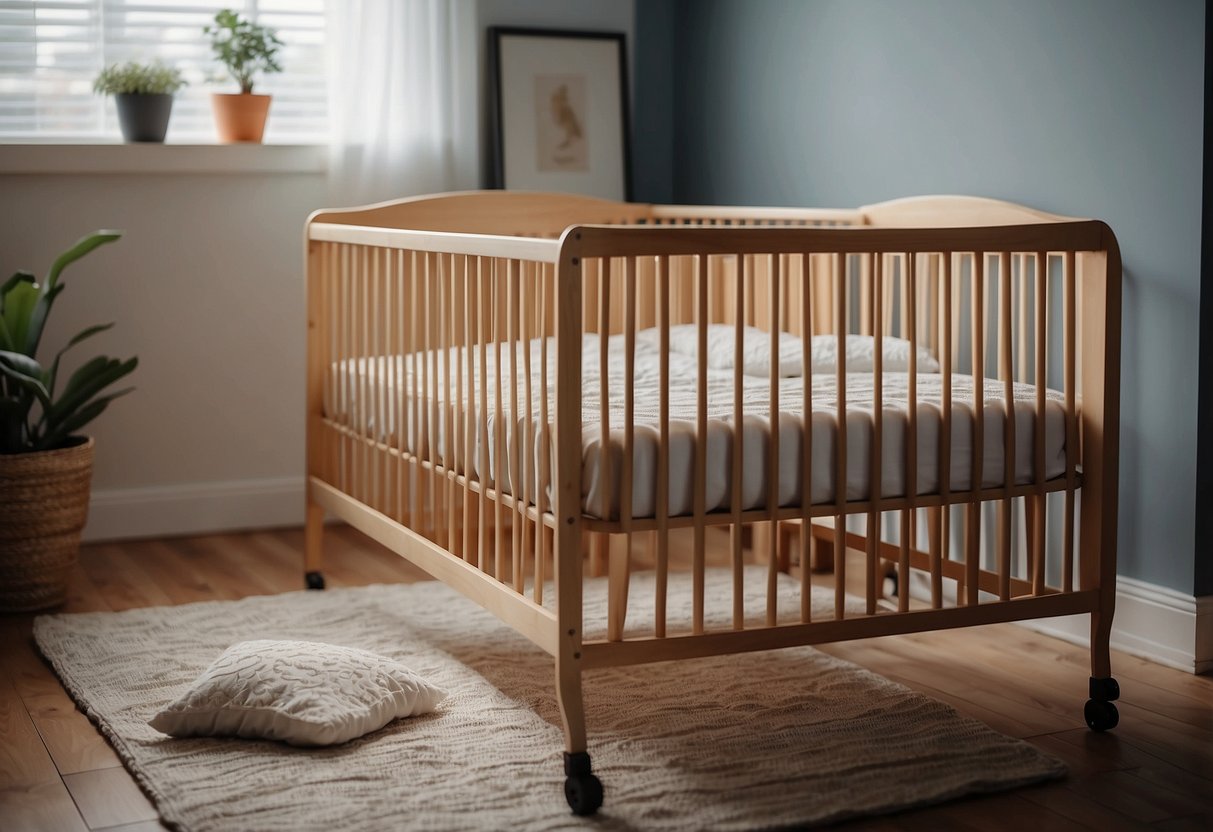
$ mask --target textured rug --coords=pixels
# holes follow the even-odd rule
[[[585,679],[590,751],[606,791],[605,806],[592,820],[571,817],[564,802],[560,731],[551,660],[496,619],[441,585],[427,583],[299,593],[122,612],[43,616],[35,624],[36,641],[82,709],[100,726],[168,823],[186,830],[423,829],[744,829],[804,826],[938,802],[963,795],[1011,788],[1064,775],[1064,764],[916,692],[810,648],[588,672]],[[367,649],[398,659],[451,693],[435,714],[396,722],[347,745],[321,750],[298,749],[272,742],[229,739],[168,739],[148,726],[147,719],[174,697],[227,646],[251,638],[321,641]],[[587,609],[600,609],[606,585],[589,581]],[[636,576],[631,598],[651,598],[651,577]],[[681,594],[672,579],[671,600]],[[684,611],[671,604],[671,619]]]

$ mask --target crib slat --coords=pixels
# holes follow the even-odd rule
[[[883,497],[883,474],[882,457],[883,435],[883,345],[884,329],[881,324],[887,306],[891,306],[891,299],[884,297],[887,283],[883,266],[884,258],[874,258],[870,255],[864,255],[862,259],[866,261],[875,259],[871,269],[873,284],[871,294],[873,298],[871,323],[873,334],[873,429],[870,447],[869,470],[869,493],[871,508],[866,519],[866,571],[865,590],[867,615],[874,615],[880,587],[879,546],[882,537],[880,504]]]
[[[444,500],[445,484],[441,479],[442,469],[438,443],[443,379],[439,374],[439,360],[445,336],[444,317],[441,313],[445,293],[440,258],[438,254],[427,254],[426,258],[429,277],[428,298],[429,308],[428,323],[430,363],[429,386],[427,393],[430,403],[429,433],[431,520],[432,539],[437,542],[445,529],[445,519],[441,515],[445,508]]]
[[[412,420],[410,424],[413,460],[410,472],[412,486],[412,504],[413,524],[423,535],[430,526],[423,514],[424,476],[418,461],[424,458],[422,417],[425,411],[422,392],[425,388],[426,367],[425,352],[428,346],[425,333],[422,314],[425,283],[428,276],[425,271],[423,258],[420,267],[417,252],[408,252],[411,277],[410,293],[412,301],[410,330],[408,335],[412,398],[411,405]]]
[[[670,265],[668,257],[659,255],[657,263],[657,308],[659,332],[659,432],[656,506],[657,540],[655,633],[658,638],[664,637],[666,630],[666,616],[669,534],[669,339],[670,313]]]
[[[520,452],[521,484],[521,500],[518,506],[521,530],[521,560],[522,578],[520,590],[524,592],[528,553],[532,552],[532,528],[526,511],[532,502],[533,483],[535,479],[534,453],[535,449],[534,401],[532,394],[532,361],[531,352],[532,330],[537,318],[534,309],[538,296],[534,265],[524,261],[522,268],[523,296],[528,300],[522,311],[521,347],[523,358],[523,391],[525,396],[523,437],[524,441]]]
[[[495,493],[493,503],[493,574],[500,582],[505,580],[504,571],[505,565],[503,517],[503,414],[502,391],[502,352],[501,311],[504,300],[501,284],[501,258],[492,258],[489,262],[491,290],[491,337],[493,361],[493,406],[492,459],[496,463],[491,478]],[[495,464],[491,461],[486,464],[486,480],[490,476],[487,472]]]
[[[1004,251],[999,254],[999,279],[1000,297],[999,320],[999,346],[1000,374],[1003,380],[1005,413],[1004,432],[1004,485],[1009,488],[1015,484],[1015,417],[1014,376],[1012,354],[1012,282],[1010,253]],[[1006,498],[999,503],[998,528],[998,550],[999,600],[1008,600],[1010,596],[1011,562],[1012,499]]]
[[[377,444],[377,435],[381,427],[378,419],[379,389],[382,382],[377,361],[377,330],[374,310],[378,308],[378,259],[370,247],[362,246],[360,270],[360,302],[361,356],[365,370],[360,377],[363,385],[362,396],[363,416],[360,422],[362,429],[362,457],[359,476],[363,489],[364,501],[373,508],[379,509],[378,481],[379,455]]]
[[[950,286],[951,302],[949,306],[951,319],[950,338],[952,346],[952,351],[950,355],[951,363],[954,368],[961,366],[961,347],[962,303],[963,255],[954,255],[956,261],[950,264],[953,266]]]
[[[420,462],[433,459],[430,452],[431,434],[431,409],[433,382],[430,364],[433,354],[433,336],[431,326],[433,304],[431,294],[432,275],[429,254],[412,252],[415,278],[415,291],[419,308],[414,309],[415,324],[418,330],[415,335],[417,353],[413,359],[419,377],[417,381],[418,393],[414,406],[417,423],[417,444],[414,452]],[[437,539],[434,529],[434,501],[432,476],[420,466],[415,469],[419,490],[419,511],[424,517],[423,533],[431,540]]]
[[[383,431],[382,412],[382,390],[385,379],[379,361],[381,355],[379,317],[382,306],[380,261],[380,250],[367,247],[365,251],[364,278],[367,282],[365,319],[367,323],[366,342],[367,379],[370,416],[367,425],[367,468],[364,474],[368,480],[369,506],[382,511],[382,495],[380,491],[382,455],[377,445]]]
[[[365,406],[362,339],[365,332],[362,317],[360,273],[360,249],[356,246],[350,246],[348,267],[349,271],[348,288],[349,344],[352,376],[351,383],[351,413],[353,436],[348,463],[348,473],[351,492],[356,498],[365,499],[359,473],[364,470],[363,457],[365,446],[363,435],[365,428],[364,410]]]
[[[349,331],[347,293],[348,284],[344,246],[340,244],[333,244],[334,277],[333,282],[333,306],[336,317],[334,336],[336,346],[334,353],[337,359],[337,395],[344,424],[349,424],[353,418],[352,403],[350,390],[353,376],[353,369],[349,363],[350,358],[347,341]],[[349,443],[348,435],[343,432],[337,441],[337,466],[334,473],[340,488],[348,492],[347,464]]]
[[[478,499],[479,512],[477,549],[481,570],[497,576],[496,564],[489,560],[488,525],[488,486],[491,480],[489,473],[488,396],[488,360],[487,341],[491,334],[491,323],[495,316],[495,296],[492,271],[492,260],[488,261],[488,269],[484,257],[477,257],[477,282],[479,289],[489,301],[489,312],[484,311],[486,304],[482,302],[477,306],[477,322],[479,357],[479,413],[476,424],[479,437],[478,470],[477,479],[482,486]],[[486,313],[491,318],[486,321]]]
[[[349,321],[348,288],[345,246],[338,243],[328,244],[329,252],[330,272],[329,301],[332,312],[331,343],[333,388],[332,399],[340,426],[347,428],[352,426],[354,417],[350,392],[353,381],[353,369],[348,344]],[[331,432],[332,436],[330,442],[332,483],[344,489],[348,486],[347,470],[349,466],[350,435],[348,431]]]
[[[381,511],[397,520],[394,508],[394,479],[391,475],[394,464],[393,456],[387,450],[392,445],[395,412],[391,403],[394,389],[394,363],[391,359],[391,334],[394,329],[391,325],[393,297],[390,284],[391,273],[390,250],[376,250],[376,259],[382,261],[382,271],[377,284],[380,289],[380,304],[375,307],[376,317],[375,327],[378,333],[377,363],[382,360],[384,369],[377,384],[380,400],[378,415],[381,426],[378,432],[384,450],[377,450],[380,484]],[[389,414],[393,414],[393,420],[388,419]]]
[[[899,283],[900,295],[900,317],[898,335],[903,338],[907,338],[912,318],[910,310],[909,295],[911,291],[908,280],[908,274],[911,255],[907,253],[895,256],[900,260],[900,279]]]
[[[743,438],[744,424],[742,367],[744,358],[743,343],[745,320],[745,292],[746,272],[744,255],[737,254],[734,308],[734,358],[733,369],[734,379],[731,490],[732,528],[733,628],[739,630],[744,628],[743,568],[741,535],[742,489],[742,470],[744,463],[744,445]]]
[[[874,317],[872,271],[873,256],[863,255],[860,261],[859,294],[860,321],[859,332],[863,335],[873,335],[881,319],[878,315]]]
[[[388,340],[390,334],[389,323],[392,299],[388,285],[388,251],[375,249],[375,269],[381,269],[376,276],[375,285],[378,292],[378,301],[372,309],[375,316],[375,366],[384,366],[374,387],[379,402],[375,416],[378,426],[376,440],[386,450],[393,440],[388,430],[388,400],[393,390],[393,365],[391,359],[391,345]],[[388,479],[392,464],[392,455],[376,447],[375,452],[378,475],[376,483],[380,496],[380,512],[392,515],[392,495]]]
[[[777,620],[778,540],[779,476],[780,353],[780,313],[781,261],[779,255],[772,255],[770,262],[769,300],[770,350],[769,375],[769,429],[767,471],[766,500],[771,518],[766,536],[768,544],[768,566],[766,612],[767,626],[774,626]]]
[[[800,540],[800,614],[802,623],[809,623],[812,619],[811,547],[813,538],[811,520],[813,458],[812,453],[812,365],[811,344],[813,333],[813,288],[812,283],[814,258],[807,253],[802,256],[803,288],[801,300],[802,350],[801,354],[803,378],[802,395],[803,426],[802,433],[801,513]]]
[[[1028,298],[1029,292],[1027,273],[1028,253],[1020,253],[1018,257],[1019,261],[1019,273],[1020,277],[1018,285],[1019,319],[1019,371],[1018,380],[1025,381],[1028,365],[1028,351],[1030,342]]]
[[[325,364],[326,372],[331,373],[332,382],[328,391],[330,406],[327,412],[335,416],[340,412],[338,403],[342,392],[342,381],[339,331],[342,321],[339,303],[339,272],[338,245],[331,243],[325,243],[322,250],[324,266],[324,288],[326,295],[327,312],[330,323],[327,328],[328,334],[328,359]],[[338,480],[341,461],[341,439],[333,431],[324,430],[325,440],[326,480],[335,484]]]
[[[464,303],[464,330],[462,342],[465,387],[461,387],[458,408],[462,416],[460,469],[463,475],[462,544],[464,559],[474,566],[478,566],[479,554],[471,549],[475,541],[475,531],[472,527],[476,514],[472,504],[474,497],[471,487],[473,476],[473,439],[474,434],[473,415],[475,400],[473,392],[475,374],[473,361],[475,354],[475,312],[477,305],[477,289],[470,256],[465,256],[460,259],[463,265]]]
[[[404,523],[404,518],[400,485],[404,457],[401,438],[404,428],[404,418],[401,411],[403,398],[397,373],[397,357],[402,352],[398,343],[400,318],[397,308],[399,303],[397,283],[398,273],[394,266],[400,255],[398,251],[384,250],[384,300],[381,322],[384,361],[387,365],[387,385],[384,391],[385,408],[385,448],[397,450],[397,454],[385,453],[385,512],[397,522]]]
[[[705,527],[703,522],[706,505],[705,489],[707,448],[707,343],[709,276],[709,255],[703,254],[697,258],[696,303],[697,347],[697,389],[693,508],[695,520],[692,559],[693,579],[693,598],[692,633],[699,634],[704,633]]]
[[[1036,415],[1034,451],[1035,472],[1038,491],[1031,499],[1034,504],[1033,545],[1033,594],[1039,596],[1043,593],[1046,574],[1046,539],[1047,505],[1045,493],[1047,474],[1045,469],[1047,424],[1046,417],[1048,310],[1048,252],[1041,251],[1036,254],[1035,320],[1036,326],[1035,354],[1036,362],[1034,378],[1036,397]]]
[[[449,258],[448,278],[450,282],[450,305],[449,338],[446,360],[448,365],[453,365],[451,383],[446,400],[447,423],[446,436],[448,449],[446,469],[448,502],[449,551],[461,557],[467,558],[460,536],[459,512],[456,479],[461,467],[462,441],[462,385],[461,336],[459,324],[459,310],[464,308],[462,281],[458,278],[456,266],[456,255],[452,254]]]
[[[531,459],[538,458],[538,481],[534,498],[539,518],[551,508],[546,501],[551,475],[550,443],[548,354],[549,273],[554,276],[554,265],[544,264],[537,267],[540,281],[539,293],[540,315],[539,335],[540,339],[539,402],[540,413],[539,430],[535,438],[539,444],[538,453],[532,454]],[[533,531],[535,538],[535,580],[534,597],[536,603],[542,605],[546,562],[548,551],[548,533],[540,518],[536,521]]]
[[[526,442],[525,416],[519,410],[518,356],[521,349],[525,362],[529,363],[529,349],[522,327],[521,292],[522,270],[520,261],[511,259],[508,266],[509,292],[508,331],[510,359],[510,455],[511,492],[517,517],[512,518],[512,577],[515,591],[522,595],[524,591],[523,533],[524,519],[523,512],[524,506]],[[520,433],[524,434],[520,444],[519,437]],[[525,376],[529,381],[529,371]]]
[[[987,309],[984,299],[984,252],[975,252],[973,256],[971,300],[971,331],[973,395],[973,432],[970,491],[981,489],[983,483],[984,427],[984,395],[986,319]],[[965,591],[967,605],[978,605],[978,582],[981,529],[980,503],[970,503],[968,507]]]
[[[408,463],[405,473],[408,497],[409,525],[423,535],[426,524],[422,512],[423,478],[419,463],[421,457],[420,392],[424,347],[420,314],[422,274],[419,270],[416,252],[403,250],[401,254],[408,280],[402,290],[405,306],[401,318],[403,348],[406,356],[403,360],[403,371],[405,375],[405,413],[408,423],[404,441],[408,448]]]
[[[625,625],[633,535],[631,528],[633,513],[634,455],[634,375],[637,292],[637,258],[630,255],[625,261],[624,276],[624,425],[624,443],[621,476],[620,519],[624,532],[624,543],[619,551],[609,547],[608,556],[608,640],[621,641]]]
[[[939,513],[937,551],[932,558],[931,587],[932,608],[939,610],[942,606],[942,575],[943,561],[951,559],[950,523],[951,509],[948,500],[951,488],[952,410],[952,375],[954,366],[955,300],[953,296],[954,262],[953,252],[941,252],[941,304],[943,310],[941,332],[943,346],[940,352],[942,381],[941,438],[939,444],[939,487],[942,503]]]
[[[611,307],[611,261],[604,260],[599,267],[600,280],[599,319],[599,364],[598,368],[600,404],[600,448],[599,453],[601,481],[604,485],[603,492],[606,496],[604,516],[611,517],[611,503],[615,490],[611,460],[611,433],[608,356]],[[597,577],[605,573],[603,555],[609,556],[609,541],[604,541],[608,545],[593,547],[592,552],[591,574]]]
[[[832,259],[836,278],[835,310],[836,354],[836,399],[837,441],[835,489],[836,512],[834,519],[835,602],[834,607],[835,619],[840,620],[845,617],[846,556],[845,541],[845,525],[847,494],[847,435],[846,412],[846,336],[848,320],[848,256],[835,254]]]
[[[386,488],[390,496],[388,512],[393,519],[402,524],[407,523],[405,494],[403,488],[406,453],[405,443],[406,417],[403,411],[406,400],[403,388],[403,317],[405,305],[402,295],[404,286],[402,269],[403,251],[399,250],[384,251],[386,299],[383,319],[385,359],[389,367],[389,385],[385,393],[390,427],[385,443],[388,448],[397,452],[394,456],[389,452],[387,456]]]
[[[1067,251],[1064,256],[1063,269],[1064,292],[1063,301],[1063,366],[1063,384],[1065,400],[1065,425],[1066,483],[1064,503],[1063,534],[1063,591],[1070,592],[1073,588],[1074,558],[1075,470],[1077,455],[1076,383],[1075,376],[1076,354],[1076,305],[1075,252]]]
[[[365,248],[357,245],[353,250],[351,260],[352,352],[357,370],[355,381],[355,441],[351,474],[353,491],[360,501],[366,502],[367,497],[363,473],[366,469],[366,412],[367,408],[366,389],[366,335],[367,331],[365,317],[366,306],[363,296],[366,287],[363,278],[365,271],[363,260]]]
[[[896,268],[894,264],[893,255],[884,252],[881,257],[884,274],[889,275],[881,282],[881,290],[883,294],[881,301],[881,306],[884,311],[881,317],[881,330],[893,336],[893,327],[894,293]],[[846,318],[850,320],[849,313]]]
[[[906,494],[912,503],[917,494],[917,333],[915,324],[917,320],[917,287],[916,258],[907,252],[904,263],[905,319],[908,329],[909,353],[908,405],[907,439],[905,444]],[[909,610],[910,550],[914,534],[914,508],[906,508],[901,510],[901,528],[898,573],[898,608],[901,613]]]

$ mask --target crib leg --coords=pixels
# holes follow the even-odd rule
[[[325,586],[325,580],[322,572],[323,558],[323,537],[324,509],[319,505],[309,502],[307,506],[305,524],[305,581],[307,589],[316,590],[323,590]]]
[[[558,702],[561,710],[566,736],[566,751],[564,755],[565,780],[565,794],[568,804],[575,815],[586,816],[595,814],[603,803],[603,790],[601,782],[591,771],[591,761],[587,750],[584,710],[579,662],[580,654],[575,654],[572,661],[562,661],[563,657],[558,655],[556,661]]]
[[[1112,729],[1119,723],[1119,712],[1113,703],[1120,695],[1118,682],[1111,676],[1110,655],[1111,614],[1097,611],[1092,613],[1091,632],[1092,675],[1089,681],[1089,698],[1084,709],[1084,716],[1090,730],[1101,732]]]

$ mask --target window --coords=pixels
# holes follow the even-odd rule
[[[285,44],[280,54],[283,73],[258,77],[255,91],[274,94],[266,141],[306,142],[323,140],[326,132],[326,86],[324,68],[324,0],[0,0],[0,139],[53,140],[110,140],[120,135],[113,100],[92,93],[92,82],[103,65],[156,59],[180,69],[190,84],[176,96],[168,136],[169,141],[213,141],[214,132],[209,93],[239,91],[212,57],[207,36],[201,31],[219,9],[231,7],[276,30]]]

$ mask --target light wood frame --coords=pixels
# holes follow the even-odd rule
[[[852,210],[665,206],[619,203],[575,196],[487,191],[433,196],[312,214],[306,228],[308,332],[306,570],[320,572],[325,512],[345,520],[492,612],[553,656],[568,754],[587,751],[580,679],[586,669],[1080,613],[1091,614],[1092,696],[1107,702],[1115,693],[1096,694],[1096,682],[1110,679],[1109,637],[1115,597],[1120,366],[1121,264],[1116,238],[1104,222],[1059,217],[1003,202],[967,197],[915,197]],[[582,421],[582,337],[624,333],[630,363],[638,327],[657,326],[667,355],[670,325],[699,323],[700,356],[705,355],[705,322],[733,323],[739,360],[743,324],[771,331],[838,335],[838,390],[845,392],[845,333],[897,334],[930,348],[943,364],[942,434],[950,436],[952,374],[968,366],[976,389],[1011,395],[1014,380],[1036,383],[1035,481],[1014,482],[1014,418],[1006,419],[1006,483],[954,492],[948,482],[950,442],[939,442],[941,485],[936,494],[915,493],[915,442],[907,442],[907,495],[847,502],[844,487],[832,503],[704,511],[706,404],[700,395],[695,454],[694,512],[671,517],[668,498],[668,402],[662,397],[655,517],[631,517],[632,397],[628,389],[624,425],[611,425],[605,380],[598,421]],[[485,414],[489,389],[497,403],[527,399],[525,431],[552,457],[516,498],[477,478],[471,452],[502,441],[458,404],[474,386]],[[410,379],[392,379],[403,424],[394,438],[371,433],[366,420],[328,416],[339,362],[387,355],[404,356]],[[582,514],[582,432],[624,430],[621,516],[598,518]],[[854,615],[844,604],[846,557],[834,557],[835,615],[817,620],[810,611],[811,563],[818,543],[824,548],[864,552],[865,612]],[[714,630],[704,626],[704,537],[714,525],[729,528],[735,598],[732,627]],[[642,533],[656,539],[655,629],[642,637],[624,637],[632,540]],[[670,533],[691,529],[693,621],[676,633],[665,622]],[[743,621],[739,591],[748,529],[782,531],[751,536],[769,564],[766,621],[758,627]],[[1044,478],[1044,380],[1065,393],[1065,476]],[[582,583],[588,570],[608,577],[609,608],[605,639],[583,640]],[[534,367],[528,350],[509,376],[525,383],[502,390],[502,359],[487,379],[485,354],[540,336],[555,337]],[[797,555],[802,565],[799,621],[776,624],[776,577]],[[997,506],[997,529],[983,563],[981,506]],[[881,579],[891,567],[901,588],[895,609],[881,602]],[[915,570],[928,577],[930,599],[913,604],[908,581]],[[887,512],[900,514],[898,541],[888,542],[878,531]],[[434,353],[463,346],[462,357],[439,368]],[[543,393],[550,362],[555,368],[554,413]],[[838,482],[846,483],[845,435],[838,436]],[[370,384],[357,399],[373,409],[382,391]],[[440,456],[432,437],[440,421],[450,440]],[[796,553],[788,550],[789,531],[808,526]],[[910,401],[917,403],[915,350],[911,348]],[[544,606],[544,579],[554,581],[555,605]],[[868,534],[848,529],[848,518],[866,518]],[[882,388],[881,348],[876,346],[875,387]],[[779,385],[771,384],[771,413],[780,411]],[[972,482],[981,483],[981,454],[974,454]],[[974,445],[981,448],[982,420],[974,420]],[[878,470],[873,470],[872,494],[880,495]],[[909,436],[918,435],[911,406]]]

